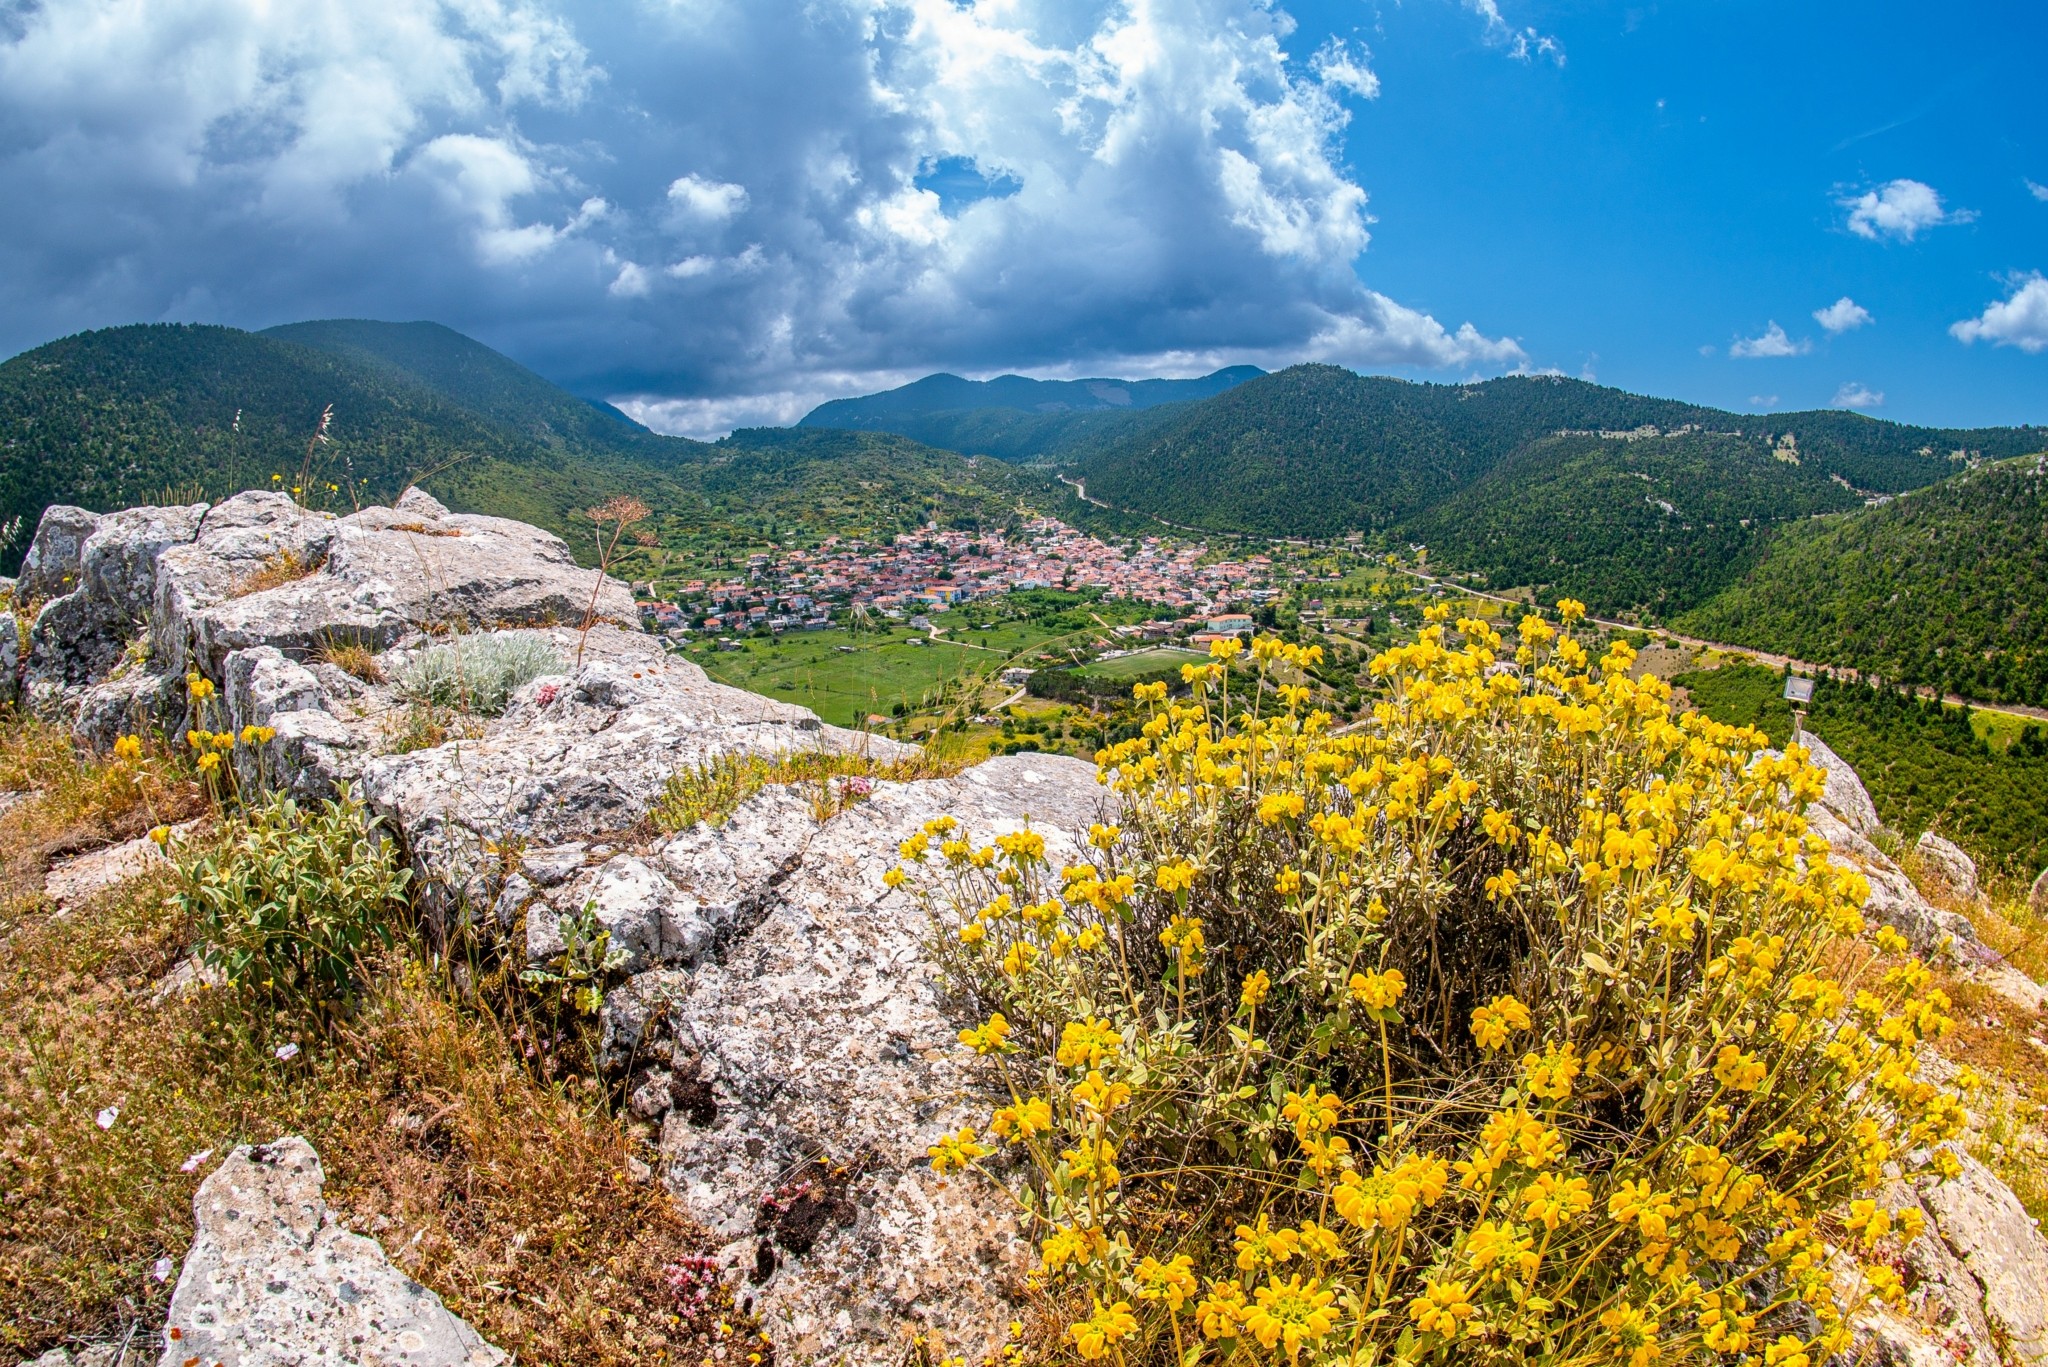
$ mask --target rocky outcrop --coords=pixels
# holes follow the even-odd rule
[[[1886,1194],[1888,1207],[1918,1206],[1927,1219],[1926,1231],[1908,1247],[1903,1268],[1908,1289],[1907,1303],[1896,1308],[1876,1307],[1861,1316],[1857,1328],[1876,1361],[1902,1367],[2041,1367],[2048,1362],[2048,1242],[2009,1188],[1977,1160],[1962,1155],[1962,1172],[1953,1182],[1928,1182],[1918,1189],[1898,1186]]]
[[[44,511],[22,563],[16,583],[16,595],[20,602],[33,604],[70,593],[77,587],[84,541],[98,525],[98,515],[81,508],[57,504]]]
[[[1032,1261],[1009,1194],[975,1176],[937,1177],[926,1152],[943,1133],[987,1122],[990,1080],[955,1042],[965,1007],[947,998],[928,950],[923,907],[882,881],[903,838],[937,815],[956,815],[984,838],[1029,822],[1057,864],[1078,859],[1105,797],[1089,764],[1033,754],[993,760],[950,778],[767,786],[719,823],[663,834],[650,819],[671,778],[730,756],[826,752],[898,760],[907,746],[824,725],[807,710],[722,686],[645,634],[608,625],[574,631],[594,587],[600,613],[631,620],[626,589],[574,566],[560,540],[516,523],[451,514],[423,495],[338,518],[260,492],[205,506],[101,516],[55,509],[39,531],[24,583],[44,590],[26,668],[35,700],[99,741],[146,723],[184,726],[188,668],[218,687],[206,718],[216,729],[269,728],[270,740],[234,750],[242,781],[318,797],[353,783],[417,870],[423,907],[444,934],[477,934],[538,973],[583,973],[573,956],[605,952],[600,1062],[658,1145],[658,1174],[717,1240],[739,1304],[760,1317],[781,1361],[896,1363],[913,1325],[931,1334],[932,1355],[980,1358],[999,1347]],[[200,1232],[175,1294],[166,1362],[497,1362],[501,1356],[324,1212],[317,1159],[301,1140],[237,1152],[199,1191]],[[1913,1316],[1895,1317],[1902,1362],[1949,1334],[2023,1346],[2038,1341],[2039,1238],[1991,1174],[1972,1168],[1957,1188],[1918,1193],[1933,1219]],[[450,630],[542,643],[560,667],[515,689],[502,716],[453,715],[442,743],[422,746],[396,681]],[[1879,845],[1894,849],[1854,771],[1816,744],[1829,783],[1811,821],[1873,884],[1870,911],[1922,945],[1983,957],[1966,920],[1928,904]],[[321,658],[342,643],[379,652],[362,679]]]
[[[956,815],[982,840],[1026,824],[1046,834],[1053,863],[1082,858],[1087,827],[1103,810],[1092,764],[1051,756],[995,759],[951,779],[877,784],[868,798],[821,826],[798,819],[780,795],[743,806],[721,831],[700,828],[667,849],[662,866],[763,908],[759,924],[681,983],[629,984],[606,1009],[614,1042],[635,1034],[634,1074],[667,1096],[661,1144],[668,1184],[724,1242],[723,1261],[743,1273],[740,1295],[763,1319],[781,1352],[799,1360],[882,1362],[901,1355],[901,1325],[919,1323],[946,1352],[977,1361],[998,1349],[1032,1263],[1010,1196],[973,1177],[942,1178],[932,1173],[926,1151],[944,1133],[985,1124],[993,1093],[955,1039],[961,1024],[925,949],[928,915],[910,895],[884,886],[900,841],[940,814]]]
[[[625,842],[648,815],[670,778],[728,756],[816,751],[860,753],[882,762],[913,753],[894,741],[823,725],[805,709],[714,683],[694,664],[675,658],[645,634],[604,627],[591,632],[579,674],[542,676],[526,685],[481,735],[415,753],[370,759],[360,770],[362,794],[404,836],[432,913],[490,907],[507,933],[523,918],[536,953],[557,952],[551,922],[593,904],[599,919],[631,919],[612,940],[622,950],[633,942],[636,965],[685,957],[654,950],[661,934],[641,924],[668,914],[676,945],[696,934],[671,898],[627,862],[628,857],[662,861],[660,847],[629,853]],[[565,662],[577,652],[577,633],[559,630],[548,636]],[[503,851],[523,848],[538,865],[523,869]]]
[[[450,1311],[434,1293],[397,1271],[374,1240],[348,1231],[330,1217],[323,1196],[324,1177],[317,1154],[305,1140],[292,1135],[262,1146],[240,1146],[200,1185],[193,1200],[197,1231],[170,1302],[160,1367],[185,1367],[195,1361],[222,1367],[298,1367],[298,1363],[407,1364],[411,1367],[495,1367],[508,1359]]]
[[[1919,837],[1914,848],[1925,866],[1934,873],[1955,897],[1967,902],[1977,900],[1980,895],[1977,869],[1973,860],[1956,844],[1928,830]]]
[[[23,601],[46,597],[31,632],[26,676],[33,705],[70,716],[85,739],[104,744],[126,729],[182,729],[187,670],[221,682],[240,651],[271,649],[302,665],[330,646],[357,644],[383,650],[426,639],[430,633],[579,622],[591,606],[601,618],[629,622],[635,613],[627,587],[576,565],[565,543],[547,532],[508,519],[454,514],[415,489],[391,508],[373,507],[342,517],[301,508],[284,494],[255,491],[209,506],[132,509],[102,516],[62,507],[47,511],[24,568]],[[290,743],[301,748],[338,745],[330,728],[316,726]]]
[[[1862,874],[1871,886],[1864,912],[1874,920],[1897,929],[1923,955],[1941,955],[1965,964],[1995,964],[1999,958],[1983,944],[1967,917],[1932,905],[1895,861],[1878,847],[1874,838],[1888,838],[1865,787],[1851,766],[1817,738],[1805,733],[1799,740],[1808,748],[1810,761],[1823,769],[1827,776],[1825,792],[1806,812],[1810,828],[1830,842],[1833,860]]]

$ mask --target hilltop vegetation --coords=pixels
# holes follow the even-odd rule
[[[821,404],[801,421],[800,427],[894,432],[934,446],[1018,462],[1069,463],[1088,453],[1158,428],[1189,403],[1213,396],[1264,373],[1253,366],[1237,366],[1192,380],[1108,380],[1042,381],[1009,374],[989,381],[972,381],[945,374],[933,375],[891,391]]]
[[[435,325],[338,322],[291,325],[263,335],[214,326],[154,325],[107,329],[60,340],[0,364],[0,519],[22,522],[0,565],[16,564],[43,507],[62,502],[103,510],[141,503],[218,498],[242,488],[306,484],[305,499],[317,507],[390,499],[413,480],[458,509],[518,518],[563,534],[578,554],[589,554],[591,531],[578,512],[619,493],[636,495],[656,509],[655,536],[687,557],[721,556],[781,535],[889,534],[927,520],[984,522],[1014,518],[1028,499],[1051,509],[1071,498],[1047,476],[969,460],[888,434],[823,431],[742,433],[715,445],[660,436],[565,392],[482,345]],[[630,573],[655,553],[643,547],[621,568]],[[313,441],[331,409],[323,441]]]
[[[1889,680],[1928,685],[1986,700],[2048,705],[2048,495],[2044,495],[2044,458],[2035,456],[1988,465],[1882,506],[1785,530],[1758,563],[1727,592],[1677,620],[1680,629],[1717,639],[1875,673]]]
[[[569,450],[638,455],[662,461],[690,460],[700,444],[651,432],[616,409],[574,396],[496,351],[445,326],[430,322],[392,323],[364,320],[321,320],[281,325],[260,334],[364,362],[398,380],[420,385],[473,414],[543,446]]]
[[[1862,506],[1862,498],[1810,465],[1788,463],[1754,440],[1706,431],[1626,441],[1584,436],[1545,437],[1522,448],[1474,482],[1405,524],[1404,534],[1429,545],[1432,557],[1480,575],[1485,586],[1532,586],[1540,602],[1568,592],[1601,614],[1639,610],[1661,617],[1697,605],[1738,578],[1756,559],[1774,524]]]

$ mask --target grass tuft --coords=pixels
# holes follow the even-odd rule
[[[236,581],[229,590],[228,597],[243,597],[273,589],[310,576],[318,571],[324,562],[320,559],[302,556],[289,548],[276,551],[262,561],[258,567]]]
[[[324,644],[313,653],[316,662],[327,663],[366,683],[377,684],[384,682],[386,677],[380,659],[370,646],[362,642],[333,640]]]

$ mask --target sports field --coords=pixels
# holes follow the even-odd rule
[[[1128,678],[1148,674],[1189,663],[1199,663],[1207,659],[1206,653],[1172,647],[1158,647],[1111,659],[1099,660],[1083,667],[1076,672],[1087,677],[1102,678]]]
[[[944,696],[955,701],[1023,653],[1053,640],[1087,645],[1093,633],[1020,621],[1000,622],[985,630],[968,630],[948,614],[934,620],[943,630],[935,637],[903,627],[856,633],[840,629],[785,634],[773,640],[746,638],[738,651],[691,650],[688,657],[721,682],[810,708],[831,725],[858,726],[870,715],[889,715],[899,702],[911,714],[940,706]]]

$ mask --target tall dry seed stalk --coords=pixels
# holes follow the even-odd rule
[[[648,506],[636,497],[621,494],[585,511],[584,516],[594,523],[598,555],[598,565],[591,596],[580,626],[575,668],[580,672],[588,635],[596,621],[597,602],[620,545],[630,530],[652,515]]]

